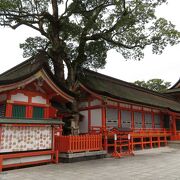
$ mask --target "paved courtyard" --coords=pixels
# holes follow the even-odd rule
[[[107,158],[103,159],[72,163],[67,164],[63,163],[57,164],[59,165],[52,164],[21,169],[15,170],[6,171],[0,174],[0,180],[180,180],[180,149],[174,149],[166,147],[165,148],[144,150],[142,151],[137,151],[133,157],[126,157],[119,159]]]

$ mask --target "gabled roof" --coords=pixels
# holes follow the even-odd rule
[[[13,83],[24,79],[29,77],[30,76],[35,73],[42,68],[43,62],[38,60],[33,59],[35,58],[31,58],[27,60],[16,66],[1,74],[0,75],[0,85],[3,85]]]
[[[170,109],[174,111],[180,112],[180,103],[177,102],[165,95],[149,90],[142,88],[131,83],[130,83],[110,77],[96,72],[88,70],[84,70],[84,78],[82,75],[80,79],[81,84],[91,91],[103,96],[111,97],[112,98],[130,102],[153,106],[163,108]]]
[[[166,94],[172,95],[172,96],[180,93],[180,78],[172,87],[168,89],[165,93]]]
[[[180,88],[180,77],[179,79],[169,90],[173,89]]]
[[[180,93],[180,88],[175,88],[173,89],[169,89],[164,93],[167,94],[173,94]]]
[[[58,92],[58,90],[62,92],[67,95],[70,99],[74,99],[74,94],[65,87],[64,87],[62,83],[61,83],[54,77],[52,73],[49,69],[47,63],[47,57],[44,55],[40,53],[39,54],[21,63],[7,71],[1,74],[0,75],[0,91],[4,89],[6,89],[10,87],[17,86],[17,84],[22,82],[29,81],[30,81],[30,78],[33,79],[43,76],[48,82],[49,79],[52,83],[51,86],[53,86]]]

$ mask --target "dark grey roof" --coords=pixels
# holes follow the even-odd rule
[[[40,59],[35,58],[31,58],[27,60],[5,72],[1,74],[0,75],[0,84],[6,84],[13,83],[18,81],[29,77],[36,72],[42,68],[44,61],[40,61]]]
[[[75,96],[74,93],[73,93],[70,91],[57,79],[55,77],[49,69],[47,62],[48,62],[47,58],[44,54],[40,53],[35,56],[21,63],[7,71],[1,74],[0,75],[0,85],[4,85],[18,82],[19,81],[23,80],[31,76],[42,69],[45,70],[45,71],[54,83],[62,90],[71,96]]]
[[[137,103],[158,107],[169,109],[180,112],[180,103],[179,103],[175,101],[171,98],[165,95],[134,85],[134,84],[123,81],[95,72],[89,70],[85,70],[84,73],[84,77],[81,76],[80,80],[83,85],[93,91],[101,95],[131,102]]]

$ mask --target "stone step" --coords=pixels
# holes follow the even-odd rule
[[[89,151],[74,153],[59,153],[59,156],[60,162],[68,163],[72,162],[76,162],[88,160],[95,159],[105,158],[107,154],[107,151],[103,150],[99,151]]]
[[[168,141],[168,146],[172,148],[176,148],[180,149],[180,141]]]

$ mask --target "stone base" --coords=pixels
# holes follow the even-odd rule
[[[68,163],[75,162],[83,161],[88,160],[96,159],[105,158],[107,154],[107,151],[101,150],[103,151],[88,151],[84,152],[72,153],[60,153],[59,156],[60,162]]]
[[[176,148],[180,149],[180,141],[168,141],[168,146],[172,148]]]

